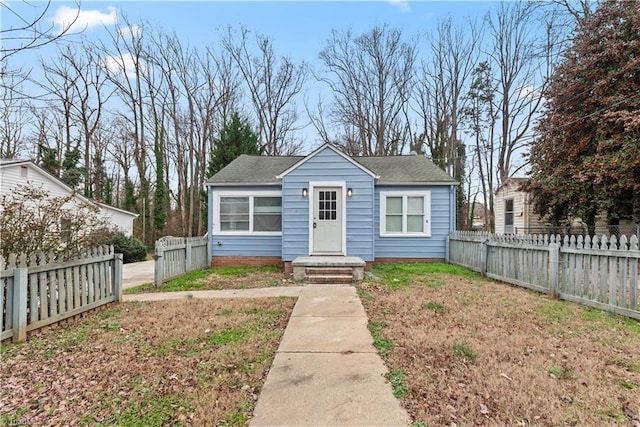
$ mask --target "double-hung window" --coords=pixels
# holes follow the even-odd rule
[[[269,192],[261,194],[248,194],[240,192],[237,193],[217,193],[216,198],[216,209],[214,213],[214,229],[216,233],[223,234],[269,234],[280,235],[282,228],[282,198],[280,193]]]
[[[384,237],[396,236],[397,237],[423,237],[431,235],[430,220],[430,192],[398,192],[390,191],[380,193],[380,235]]]

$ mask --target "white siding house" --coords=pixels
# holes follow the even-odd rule
[[[533,212],[533,208],[530,203],[530,193],[518,189],[525,178],[509,178],[496,191],[494,203],[495,225],[495,233],[500,234],[519,234],[538,233],[541,228],[544,224],[540,221],[540,217]]]
[[[48,192],[51,197],[62,197],[74,194],[74,191],[64,183],[32,162],[27,160],[18,160],[0,159],[0,197],[10,194],[13,190],[20,185],[24,185],[31,184],[37,186]],[[85,203],[87,202],[96,204],[99,208],[101,217],[105,219],[116,228],[127,236],[131,236],[133,232],[133,222],[139,215],[108,205],[92,201],[81,195],[75,194],[79,201]]]

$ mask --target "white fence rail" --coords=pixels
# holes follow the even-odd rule
[[[640,253],[637,236],[616,238],[571,236],[547,235],[500,235],[478,232],[454,232],[447,239],[447,261],[482,273],[488,277],[543,292],[553,293],[560,298],[640,319],[639,274]]]
[[[155,257],[154,284],[158,286],[167,281],[185,274],[191,271],[208,267],[210,262],[207,237],[180,238],[174,237],[164,237],[155,242]]]
[[[120,301],[122,297],[122,254],[115,254],[112,245],[93,249],[83,257],[67,261],[56,259],[53,255],[35,254],[30,257],[12,255],[6,260],[0,256],[0,340],[12,338],[15,343],[26,340],[28,332],[35,330],[111,302]]]

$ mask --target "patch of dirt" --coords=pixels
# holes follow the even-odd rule
[[[394,291],[381,284],[367,282],[357,285],[370,320],[384,322],[383,336],[394,343],[393,350],[384,359],[390,371],[404,371],[408,391],[401,399],[414,421],[432,425],[541,425],[623,425],[640,426],[640,326],[636,321],[606,314],[571,303],[556,301],[545,295],[501,283],[452,275],[434,275],[444,280],[444,287],[417,285]]]
[[[295,302],[292,298],[242,300],[185,300],[145,303],[123,303],[72,321],[61,327],[47,330],[19,345],[3,344],[0,370],[0,424],[59,425],[219,425],[226,421],[233,425],[243,424],[250,416]]]

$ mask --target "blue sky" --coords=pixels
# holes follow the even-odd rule
[[[127,16],[132,23],[145,21],[155,28],[170,32],[174,31],[184,40],[197,47],[217,42],[217,28],[230,25],[236,27],[243,25],[248,29],[271,37],[277,53],[295,59],[314,63],[332,29],[351,29],[356,34],[362,33],[377,25],[387,24],[403,30],[406,36],[423,34],[434,29],[438,22],[450,16],[455,20],[463,21],[468,18],[481,18],[497,3],[486,1],[378,1],[129,1],[109,2],[85,1],[81,3],[82,14],[79,20],[86,29],[83,33],[90,38],[99,37],[105,25],[113,25],[114,17]],[[53,1],[46,16],[46,24],[57,28],[75,14],[73,2]],[[37,52],[30,52],[12,60],[17,65],[27,65],[38,56],[46,56],[50,49],[41,49]],[[25,17],[34,16],[36,9],[18,1],[9,1],[8,5]],[[2,7],[2,25],[3,31],[20,23],[15,16]],[[35,1],[34,5],[42,7],[44,1]]]
[[[81,13],[70,32],[80,31],[90,40],[101,39],[108,40],[105,27],[112,28],[117,20],[125,16],[130,24],[144,23],[153,29],[168,33],[175,32],[185,44],[198,48],[210,46],[218,50],[219,30],[231,26],[237,29],[241,26],[270,38],[276,55],[290,57],[295,62],[305,61],[318,71],[322,66],[317,56],[329,38],[332,29],[344,30],[349,29],[356,35],[370,31],[374,26],[386,24],[393,28],[401,29],[406,39],[427,34],[435,30],[439,22],[451,17],[455,23],[464,23],[472,19],[480,20],[491,10],[499,6],[497,1],[417,1],[395,0],[359,1],[113,1],[106,2],[86,0],[81,3]],[[27,51],[11,57],[9,66],[15,68],[32,69],[31,78],[36,81],[43,79],[38,64],[39,60],[50,61],[58,48],[54,46],[46,46],[40,49]],[[77,8],[74,2],[52,0],[41,26],[58,31],[76,17]],[[315,105],[318,87],[310,80],[296,103],[302,117],[298,123],[303,129],[303,139],[312,145],[318,142],[316,133],[304,114],[304,99]],[[28,2],[10,0],[6,5],[26,19],[36,16],[47,3],[43,0]],[[21,25],[16,16],[3,6],[1,20],[2,30]],[[33,86],[23,87],[25,93],[41,95],[43,90]],[[428,41],[422,37],[418,51],[424,54],[429,52]],[[64,38],[68,41],[80,40],[78,33]]]

